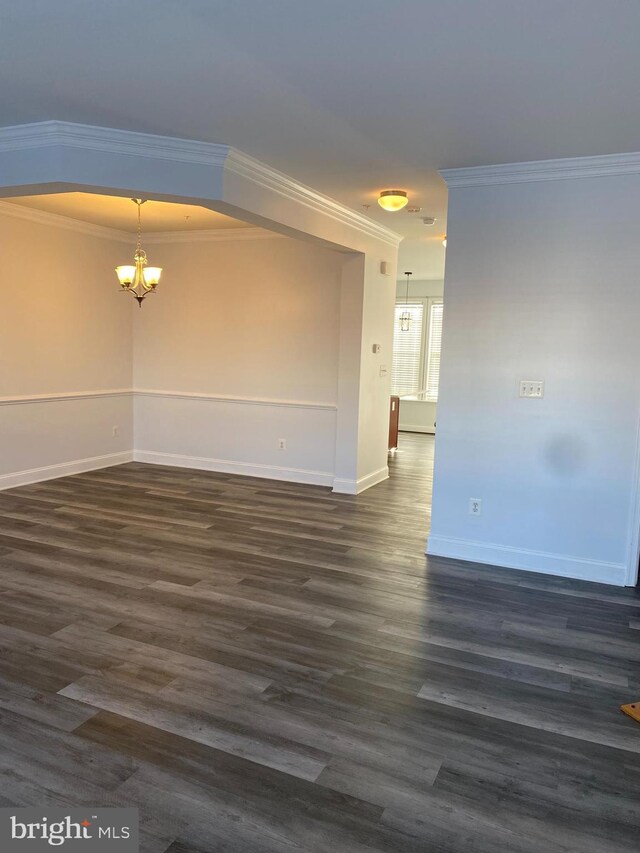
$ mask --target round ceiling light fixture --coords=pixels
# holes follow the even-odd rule
[[[402,190],[390,189],[381,192],[378,198],[379,205],[385,210],[391,212],[397,212],[406,206],[408,202],[408,197],[407,192]]]

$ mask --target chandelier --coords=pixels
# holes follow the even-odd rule
[[[408,308],[408,302],[409,280],[412,272],[408,271],[404,273],[406,277],[405,309],[400,315],[399,319],[400,321],[400,330],[404,332],[410,330],[412,319],[412,315]]]
[[[143,301],[149,292],[154,292],[159,282],[163,268],[147,266],[147,256],[141,245],[141,217],[140,208],[145,201],[141,199],[131,199],[137,206],[137,241],[133,265],[123,265],[116,267],[116,274],[123,290],[131,293],[141,307]]]

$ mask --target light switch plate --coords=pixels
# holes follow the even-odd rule
[[[535,398],[539,399],[544,397],[544,380],[520,380],[519,387],[519,396],[522,398]]]

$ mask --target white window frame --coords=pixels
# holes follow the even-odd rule
[[[432,321],[432,315],[433,309],[436,305],[443,306],[443,299],[433,297],[428,300],[429,303],[427,311],[427,322],[425,325],[425,331],[424,352],[422,362],[422,367],[424,371],[424,378],[422,384],[424,391],[424,399],[429,402],[437,403],[439,395],[439,383],[441,358],[442,340],[442,333],[444,326],[444,316],[442,320],[438,374],[438,392],[434,395],[429,395],[427,387],[430,352],[430,340]]]
[[[443,297],[413,297],[408,301],[412,304],[421,304],[424,306],[423,311],[423,324],[421,346],[419,365],[419,383],[420,389],[418,394],[406,395],[402,398],[407,399],[420,400],[428,402],[437,403],[438,397],[427,397],[425,388],[427,373],[427,362],[429,351],[429,336],[431,324],[431,313],[433,305],[439,304],[443,304]],[[404,306],[405,300],[397,297],[395,306]]]

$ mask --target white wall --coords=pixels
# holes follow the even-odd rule
[[[414,400],[402,397],[400,405],[400,418],[399,427],[401,431],[407,431],[434,434],[436,429],[437,409],[437,403],[421,400]],[[421,280],[411,281],[409,285],[409,299],[420,299],[437,298],[442,299],[443,295],[444,282],[440,279],[435,280]],[[399,280],[397,284],[396,301],[404,301],[406,293],[406,280]]]
[[[640,254],[637,247],[640,176],[633,174],[450,188],[444,326],[433,509],[429,553],[620,584],[631,581],[636,562],[638,441],[640,417]],[[518,398],[519,379],[544,379],[546,393],[542,401]],[[482,516],[473,518],[468,512],[469,498],[482,498]]]
[[[271,236],[265,239],[228,239],[205,242],[150,243],[148,256],[164,268],[162,285],[157,294],[149,297],[134,319],[135,446],[136,459],[332,485],[334,475],[338,373],[341,276],[344,254],[289,238]],[[286,450],[277,449],[280,438],[286,439]]]
[[[131,304],[120,291],[113,270],[131,248],[119,242],[13,216],[0,209],[0,240],[2,248],[0,331],[0,488],[123,461],[129,457],[132,444],[132,405],[130,393],[132,370],[131,329]]]

